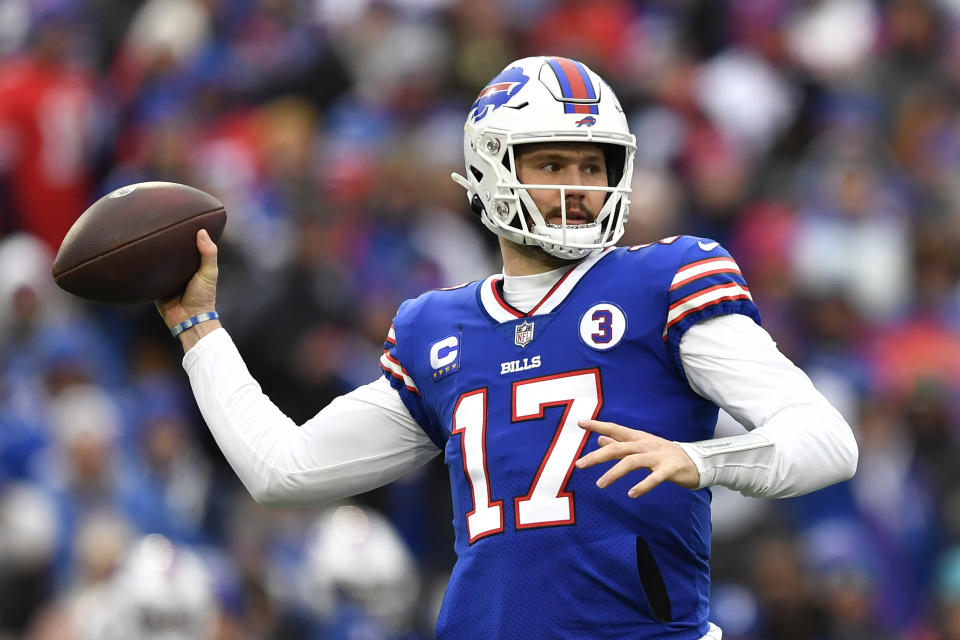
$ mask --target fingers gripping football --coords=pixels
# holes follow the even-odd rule
[[[604,488],[633,471],[648,469],[651,474],[630,488],[628,495],[635,498],[648,492],[666,480],[683,487],[693,489],[699,485],[699,473],[694,463],[678,444],[649,433],[613,423],[593,420],[582,420],[578,424],[583,428],[599,434],[598,443],[600,448],[576,460],[576,468],[585,469],[597,464],[614,460],[619,460],[598,479],[597,487]]]
[[[216,245],[205,230],[201,229],[197,234],[197,247],[201,257],[200,267],[190,280],[181,295],[166,300],[156,301],[157,308],[167,325],[171,327],[191,317],[204,312],[216,310],[216,290],[218,275],[217,255],[218,251]]]

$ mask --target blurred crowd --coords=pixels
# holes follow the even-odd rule
[[[448,173],[462,169],[462,123],[475,95],[508,61],[526,55],[555,53],[585,61],[615,87],[639,143],[626,245],[684,232],[721,241],[737,258],[774,339],[845,415],[860,442],[859,473],[850,481],[798,499],[765,502],[714,489],[713,612],[727,640],[960,640],[960,0],[0,0],[0,639],[145,638],[166,633],[199,638],[428,639],[453,554],[446,472],[439,461],[401,482],[325,509],[271,510],[255,505],[224,462],[195,407],[180,365],[181,352],[152,308],[87,304],[58,290],[49,275],[52,259],[66,230],[91,202],[121,185],[154,179],[187,183],[216,195],[227,205],[218,310],[263,389],[293,418],[303,422],[336,395],[376,378],[382,341],[398,303],[427,289],[475,280],[499,269],[494,238],[482,229]],[[718,434],[742,429],[722,414]]]

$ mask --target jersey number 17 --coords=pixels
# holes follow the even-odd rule
[[[574,495],[565,489],[575,464],[590,434],[578,425],[579,420],[596,418],[602,405],[602,396],[599,370],[594,368],[563,373],[514,382],[512,388],[512,423],[544,418],[546,407],[564,406],[563,415],[527,494],[514,499],[515,528],[520,529],[569,524],[574,522]],[[485,437],[487,424],[488,389],[482,388],[463,393],[459,398],[454,409],[452,434],[460,434],[464,472],[471,487],[473,507],[466,517],[470,545],[480,538],[504,531],[503,500],[492,501],[486,457]]]

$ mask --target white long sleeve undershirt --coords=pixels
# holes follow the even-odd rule
[[[183,358],[199,408],[221,450],[247,489],[258,502],[279,505],[324,503],[379,487],[423,465],[440,452],[408,412],[397,393],[383,377],[338,398],[299,428],[263,394],[225,330],[219,329],[202,338]],[[680,343],[680,358],[692,389],[726,410],[751,431],[741,435],[697,443],[680,443],[699,469],[702,486],[723,485],[752,496],[783,497],[799,495],[850,477],[856,468],[857,446],[849,426],[802,372],[780,353],[768,334],[745,316],[731,315],[712,318],[689,328]],[[545,274],[505,279],[504,295],[508,303],[521,310],[532,308],[566,270],[562,269]]]
[[[695,443],[679,443],[693,460],[700,473],[700,487],[722,485],[750,496],[780,498],[800,495],[849,478],[857,469],[858,447],[851,429],[841,415],[815,387],[807,375],[780,352],[767,332],[744,315],[727,315],[708,319],[689,328],[680,342],[680,358],[691,389],[724,409],[750,432],[744,434]]]

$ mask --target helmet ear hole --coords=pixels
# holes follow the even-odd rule
[[[471,165],[470,170],[475,179],[479,182],[483,180],[483,173],[475,166]]]

